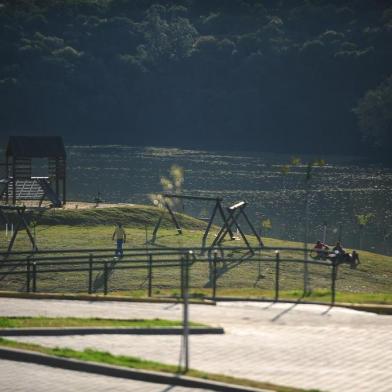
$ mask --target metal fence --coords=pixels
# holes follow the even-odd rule
[[[335,303],[335,298],[338,263],[328,260],[315,260],[307,254],[308,250],[300,248],[254,248],[252,253],[245,247],[222,247],[203,253],[203,249],[175,248],[139,248],[127,249],[123,258],[113,257],[113,249],[70,249],[29,252],[0,253],[0,290],[34,292],[88,293],[90,294],[123,292],[135,296],[159,297],[166,296],[183,298],[184,276],[188,276],[190,296],[215,299],[227,297],[246,297],[248,292],[254,294],[260,292],[260,298],[277,301],[281,300],[281,291],[298,290],[299,296],[312,286],[330,291],[330,301]]]

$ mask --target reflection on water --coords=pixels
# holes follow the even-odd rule
[[[269,235],[289,239],[303,240],[305,201],[305,165],[293,168],[286,174],[282,174],[282,166],[290,162],[291,156],[282,154],[260,153],[241,153],[237,154],[153,147],[139,148],[124,146],[68,146],[68,199],[73,200],[93,201],[99,191],[106,202],[118,202],[150,203],[147,194],[161,191],[159,177],[168,174],[171,164],[178,164],[185,169],[184,191],[197,195],[222,195],[227,205],[239,200],[250,202],[249,212],[258,228],[262,218],[271,218],[272,228]],[[326,157],[326,166],[314,168],[310,185],[310,240],[314,241],[322,237],[323,223],[327,223],[327,242],[336,241],[341,226],[343,243],[347,246],[359,247],[359,227],[356,216],[371,213],[373,217],[363,229],[363,247],[390,253],[392,249],[392,169],[362,164],[350,158]],[[185,202],[185,212],[198,216],[205,215],[209,204]],[[301,157],[304,163],[315,157]]]

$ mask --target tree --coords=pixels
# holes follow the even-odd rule
[[[304,257],[304,294],[307,294],[311,292],[310,284],[309,280],[308,261],[308,245],[310,205],[311,187],[311,180],[313,176],[313,170],[315,166],[322,167],[325,165],[325,161],[322,159],[316,159],[305,163],[306,170],[305,175],[305,197],[304,220],[304,250],[305,248]],[[284,170],[281,170],[284,175],[288,173],[292,166],[301,166],[302,164],[300,157],[292,157],[290,165],[283,166]]]
[[[390,151],[392,139],[392,75],[375,89],[368,91],[360,101],[357,107],[354,111],[357,116],[360,129],[364,140],[369,143],[371,147],[377,151],[384,152]]]
[[[159,179],[162,186],[164,192],[168,192],[174,194],[182,194],[182,186],[184,182],[184,169],[175,164],[170,167],[170,178],[163,176]],[[181,206],[181,200],[175,199],[165,200],[161,194],[152,194],[148,196],[154,202],[152,203],[160,208],[164,208],[166,202],[173,208],[178,210]]]
[[[372,213],[367,213],[363,214],[360,214],[356,215],[356,219],[358,224],[359,230],[359,234],[358,238],[359,240],[358,244],[360,249],[362,249],[363,231],[365,227],[366,226],[367,226],[370,221],[374,216],[374,214]]]

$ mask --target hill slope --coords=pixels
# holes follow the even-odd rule
[[[146,226],[150,227],[156,224],[164,211],[163,219],[161,223],[162,227],[174,227],[168,212],[152,206],[140,205],[132,205],[134,206],[122,207],[96,208],[86,209],[76,209],[72,210],[68,209],[62,210],[61,209],[49,210],[43,214],[39,221],[39,225],[54,225],[85,226],[108,225],[112,225],[120,223],[128,227],[142,228]],[[176,213],[176,218],[182,227],[196,230],[200,230],[206,227],[206,223],[200,220],[184,214]]]

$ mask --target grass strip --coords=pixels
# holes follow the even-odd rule
[[[48,317],[0,317],[0,328],[22,328],[45,327],[124,327],[147,328],[178,327],[182,326],[182,322],[173,320],[151,319],[152,320],[138,319],[130,319],[126,320],[116,319],[91,318],[61,317],[56,317],[52,318]],[[190,323],[190,326],[205,327],[205,325],[197,323]]]
[[[226,383],[230,384],[271,390],[278,392],[320,392],[315,389],[307,390],[277,385],[270,383],[262,382],[228,376],[219,374],[209,373],[192,369],[184,374],[178,366],[165,364],[153,361],[145,360],[135,357],[116,355],[112,355],[111,353],[87,349],[83,351],[78,351],[67,348],[51,348],[31,343],[19,342],[7,339],[0,338],[0,346],[19,349],[28,350],[54,356],[82,360],[82,361],[102,363],[112,365],[144,370],[163,372],[174,374],[183,374],[187,376],[213,381]]]
[[[374,292],[358,292],[336,291],[336,303],[392,305],[392,293]],[[274,301],[275,290],[268,290],[257,288],[219,288],[215,294],[219,297],[231,297],[235,298],[267,300]],[[328,289],[318,289],[316,288],[304,294],[302,290],[281,290],[279,293],[280,300],[286,300],[322,302],[326,304],[331,303],[331,291]],[[211,289],[196,288],[190,290],[190,298],[202,300],[206,298],[211,298]],[[143,298],[148,299],[143,291],[132,290],[134,291],[119,291],[110,294],[113,296],[119,296],[135,298]],[[171,289],[160,289],[155,291],[155,298],[162,298],[166,297],[173,298],[178,298],[178,291]]]

